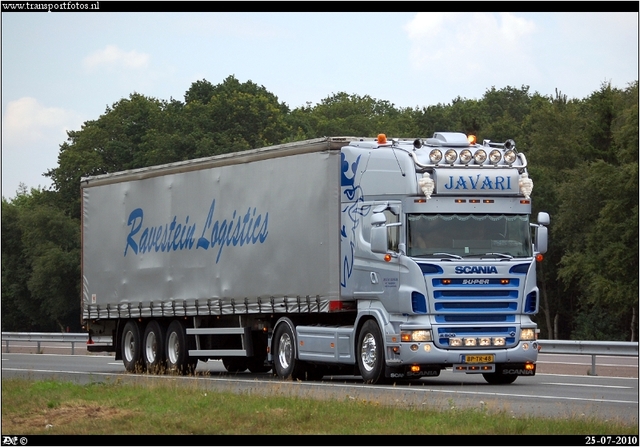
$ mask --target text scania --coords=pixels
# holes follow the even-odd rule
[[[449,176],[449,182],[443,186],[448,190],[456,189],[469,190],[511,190],[511,177],[496,176],[492,178],[488,176],[481,176],[481,174],[477,174],[476,176],[458,176],[454,181],[454,176]]]
[[[476,273],[489,274],[493,273],[497,274],[498,272],[496,266],[457,266],[455,269],[455,273],[460,274],[472,274]]]
[[[209,211],[201,232],[197,228],[196,223],[189,223],[190,216],[186,216],[183,223],[178,223],[177,215],[168,223],[143,227],[144,217],[144,212],[142,208],[137,208],[131,211],[128,219],[129,233],[126,238],[124,256],[127,256],[129,247],[134,254],[150,252],[168,252],[182,250],[201,249],[208,250],[218,246],[216,264],[220,259],[223,248],[231,245],[240,247],[251,244],[264,243],[268,235],[268,212],[264,214],[256,214],[256,208],[248,208],[246,213],[242,214],[234,210],[230,219],[214,220],[215,204],[215,198],[211,204]],[[198,230],[200,236],[196,241],[195,236]]]

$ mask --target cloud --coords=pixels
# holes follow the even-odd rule
[[[34,142],[57,133],[60,138],[66,139],[66,131],[73,128],[78,128],[81,120],[76,113],[64,109],[44,106],[33,97],[25,97],[9,102],[3,115],[3,144],[16,144],[26,142]],[[3,147],[3,152],[7,148]]]
[[[81,128],[82,118],[75,112],[58,108],[44,106],[33,97],[25,97],[9,102],[3,115],[2,136],[2,186],[3,196],[9,196],[17,190],[21,182],[30,187],[50,185],[50,180],[41,176],[44,172],[57,166],[57,158],[59,150],[59,145],[67,139],[66,130]]]
[[[517,67],[520,72],[531,73],[535,68],[529,53],[531,37],[536,30],[535,24],[531,21],[510,13],[418,13],[404,28],[411,43],[411,62],[414,68],[421,71],[429,72],[437,78],[444,78],[461,81],[489,74],[493,77],[498,78],[507,71],[506,66]]]
[[[115,69],[131,69],[136,70],[148,68],[150,57],[148,54],[140,53],[134,50],[127,52],[114,45],[107,45],[104,49],[96,51],[87,56],[83,61],[83,66],[88,70],[92,70],[103,67]]]

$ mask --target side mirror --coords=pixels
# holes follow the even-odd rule
[[[387,252],[388,242],[388,235],[386,225],[386,218],[383,207],[380,211],[375,210],[371,217],[371,248],[372,252],[383,254]]]
[[[374,212],[371,217],[371,223],[372,227],[376,227],[383,226],[386,222],[386,217],[383,212]]]
[[[543,254],[547,252],[548,244],[548,230],[546,226],[540,225],[536,227],[535,233],[536,245],[536,249],[539,253]]]
[[[388,250],[388,234],[386,225],[371,227],[371,248],[372,252],[382,254],[386,254]]]
[[[537,218],[537,223],[541,225],[549,225],[550,223],[550,218],[548,213],[544,212],[539,212]]]

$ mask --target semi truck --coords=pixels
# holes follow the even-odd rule
[[[456,132],[436,132],[430,138],[324,137],[198,159],[82,178],[82,322],[89,334],[88,351],[112,352],[130,372],[193,374],[199,361],[220,360],[228,372],[271,373],[284,380],[316,380],[335,374],[359,375],[366,384],[398,382],[438,376],[446,368],[456,373],[481,374],[489,384],[510,384],[519,376],[535,376],[538,347],[535,315],[540,307],[535,267],[547,249],[549,214],[542,212],[531,222],[533,181],[528,175],[526,156],[509,140],[499,143]]]

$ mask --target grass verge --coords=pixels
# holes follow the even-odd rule
[[[362,435],[517,435],[638,434],[638,427],[620,422],[604,421],[582,417],[544,419],[536,417],[517,418],[503,411],[491,411],[487,408],[438,410],[423,408],[406,408],[390,407],[371,400],[323,400],[286,396],[268,396],[204,390],[194,386],[171,383],[131,384],[114,381],[83,385],[52,380],[2,379],[2,433],[17,433],[27,435],[55,434],[62,435],[99,435],[103,434],[148,435],[208,434],[219,435]]]

